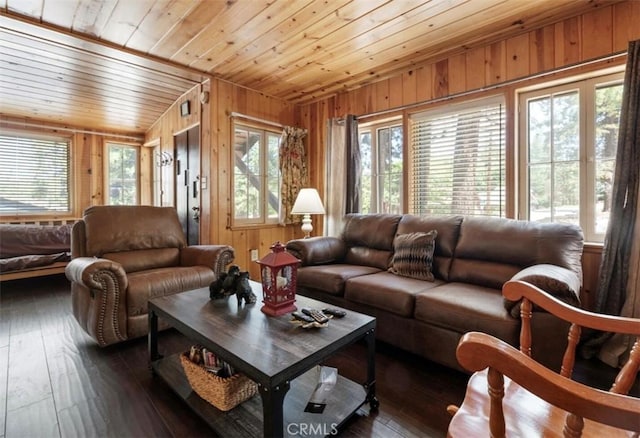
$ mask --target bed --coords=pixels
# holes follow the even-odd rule
[[[0,281],[49,275],[63,273],[67,263],[70,259],[70,242],[71,228],[74,221],[65,221],[65,223],[52,224],[48,223],[20,224],[0,224]]]

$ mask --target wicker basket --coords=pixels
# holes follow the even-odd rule
[[[190,360],[187,353],[180,354],[180,360],[186,376],[192,388],[200,397],[213,405],[221,411],[226,411],[230,410],[239,404],[254,396],[257,392],[257,384],[245,376],[237,373],[230,377],[224,378],[215,375],[207,371],[201,366],[194,363]]]

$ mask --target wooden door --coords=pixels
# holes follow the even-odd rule
[[[200,136],[199,127],[197,126],[174,136],[176,162],[175,167],[176,171],[175,204],[179,218],[189,245],[199,244],[200,191]]]

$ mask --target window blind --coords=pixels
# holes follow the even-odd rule
[[[410,119],[410,148],[409,209],[411,213],[440,215],[455,214],[482,216],[505,216],[505,111],[502,99],[491,98],[487,100],[477,101],[470,106],[453,106],[412,115]]]
[[[69,173],[70,159],[70,139],[63,138],[16,135],[9,135],[3,132],[0,136],[0,214],[37,214],[70,211]]]

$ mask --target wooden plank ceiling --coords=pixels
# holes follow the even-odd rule
[[[0,113],[91,128],[142,133],[186,90],[210,76],[219,78],[297,103],[304,103],[394,75],[427,61],[500,40],[619,0],[187,0],[0,0]]]

